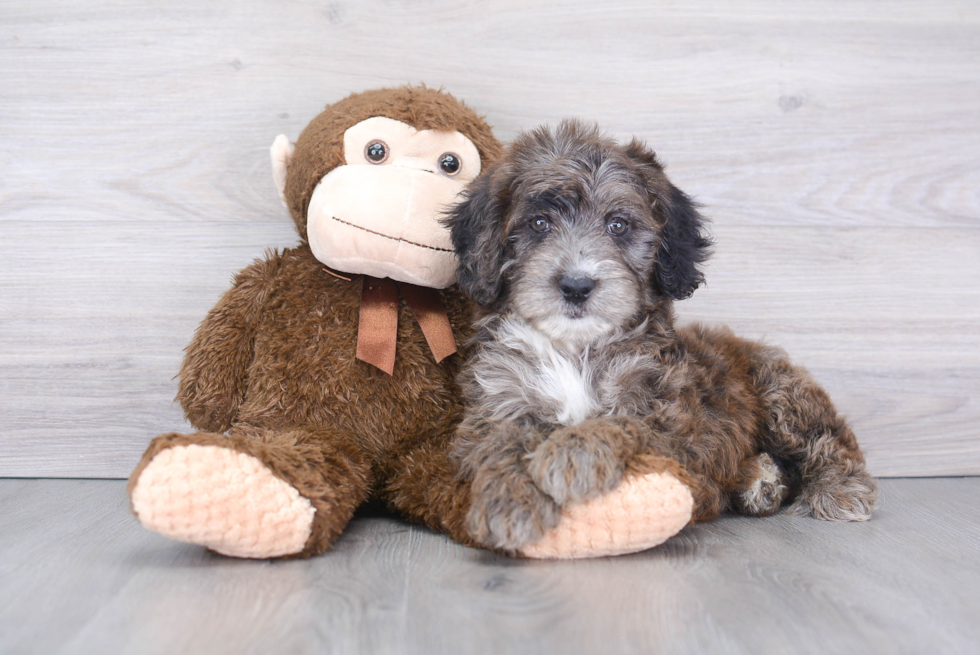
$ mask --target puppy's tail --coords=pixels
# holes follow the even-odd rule
[[[878,487],[876,481],[865,469],[865,461],[854,434],[843,418],[838,415],[829,397],[804,369],[792,365],[782,350],[771,348],[763,348],[756,374],[756,380],[767,416],[763,434],[763,448],[798,475],[798,494],[793,505],[795,513],[833,521],[864,521],[869,519],[878,501]]]

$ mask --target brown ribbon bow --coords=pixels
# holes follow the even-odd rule
[[[398,307],[399,291],[411,308],[437,363],[456,352],[457,348],[447,313],[436,290],[410,284],[364,276],[359,317],[356,357],[392,375],[394,366],[397,338]]]

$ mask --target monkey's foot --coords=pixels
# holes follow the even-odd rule
[[[285,481],[277,477],[255,457],[221,446],[189,444],[167,448],[155,454],[142,470],[131,491],[131,503],[136,516],[145,527],[173,539],[201,545],[228,556],[248,558],[270,558],[298,553],[303,550],[311,534],[315,509],[311,502]]]
[[[694,504],[690,488],[668,471],[626,477],[617,487],[601,496],[585,502],[565,507],[559,524],[542,539],[521,549],[520,554],[526,557],[544,559],[574,559],[624,554],[642,551],[662,543],[678,532],[690,521]]]

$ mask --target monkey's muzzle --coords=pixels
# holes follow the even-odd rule
[[[307,234],[314,256],[327,266],[342,271],[392,279],[427,287],[444,288],[454,284],[456,261],[448,230],[439,223],[443,211],[454,202],[464,187],[463,183],[436,173],[415,168],[395,166],[343,165],[325,175],[314,191],[308,211]]]

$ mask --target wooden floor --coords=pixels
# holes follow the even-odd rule
[[[688,529],[661,548],[628,557],[574,562],[515,561],[456,545],[440,535],[385,517],[357,517],[331,553],[308,561],[276,562],[230,560],[144,531],[128,513],[122,480],[0,480],[0,652],[5,653],[503,653],[976,653],[980,633],[980,478],[883,480],[883,507],[868,524],[833,524],[784,515],[761,520],[730,516]]]

